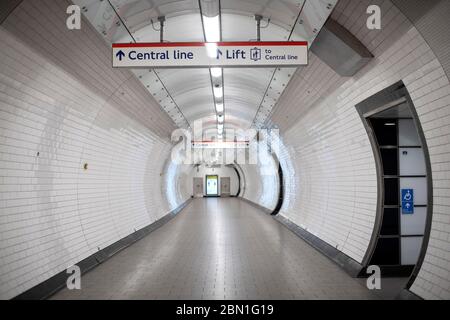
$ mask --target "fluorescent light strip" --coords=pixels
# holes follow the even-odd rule
[[[224,111],[224,107],[223,103],[216,103],[216,109],[217,113],[223,113]]]
[[[220,20],[219,16],[209,17],[203,16],[204,29],[206,41],[209,42],[219,42],[220,40]]]
[[[214,92],[214,95],[216,99],[221,99],[223,96],[223,88],[221,87],[215,87],[213,88]]]
[[[211,68],[211,75],[216,78],[220,78],[222,75],[222,69],[220,68]]]
[[[217,44],[221,39],[220,17],[218,14],[217,16],[211,17],[203,16],[203,21],[205,37],[207,43],[206,48],[208,56],[214,58],[217,56]],[[223,99],[223,86],[217,88],[213,86],[213,90],[215,99]],[[218,78],[222,77],[222,68],[210,68],[211,77]],[[224,115],[218,116],[217,118],[219,123],[222,123],[218,127],[219,136],[221,136],[223,132],[223,125]],[[220,114],[224,112],[224,107],[223,103],[216,103],[216,111]]]
[[[216,58],[217,56],[217,44],[215,43],[206,43],[205,46],[206,46],[207,54],[210,58]]]

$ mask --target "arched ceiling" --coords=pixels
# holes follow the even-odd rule
[[[160,38],[158,16],[165,16],[164,41],[173,42],[205,41],[202,14],[207,2],[220,2],[218,0],[186,0],[74,0],[74,3],[80,6],[84,15],[103,36],[108,43],[127,42],[159,42]],[[337,0],[220,0],[221,35],[222,41],[253,41],[256,37],[256,27],[255,14],[263,16],[261,35],[261,41],[296,41],[305,40],[312,43],[336,4]],[[208,68],[200,69],[137,69],[132,71],[179,127],[193,127],[194,120],[205,120],[204,127],[213,127],[217,125],[214,97],[212,86],[213,79]],[[296,69],[292,68],[275,69],[271,68],[224,68],[221,82],[224,88],[224,106],[225,128],[234,128],[247,129],[251,127],[261,127],[267,120]]]

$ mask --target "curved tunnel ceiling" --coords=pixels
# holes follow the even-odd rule
[[[204,3],[219,0],[169,0],[74,0],[74,3],[80,6],[84,15],[104,38],[108,43],[127,42],[159,42],[160,38],[158,16],[165,16],[164,41],[172,42],[183,41],[205,41],[201,7]],[[261,41],[293,41],[306,40],[311,44],[334,8],[338,0],[221,0],[220,5],[221,33],[222,41],[256,41],[256,27],[255,14],[263,16],[261,35]],[[204,120],[204,127],[212,127],[216,125],[216,112],[211,78],[209,69],[135,69],[134,73],[178,127],[186,128],[193,127],[193,122],[200,119]],[[239,128],[262,127],[270,115],[296,69],[255,68],[250,71],[245,68],[232,68],[223,70],[224,102],[225,128]]]

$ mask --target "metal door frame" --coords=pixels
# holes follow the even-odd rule
[[[222,196],[223,195],[222,190],[222,179],[228,179],[229,189],[228,187],[229,191],[229,192],[224,194],[226,194],[229,198],[231,195],[231,178],[229,175],[228,177],[224,176],[225,177],[220,177],[220,196]]]
[[[204,184],[203,178],[201,177],[195,177],[194,175],[193,180],[193,197],[199,196],[197,195],[199,194],[195,193],[196,189],[196,184],[195,182],[198,178],[198,181],[201,181],[201,184]],[[204,189],[202,185],[201,187],[201,196],[204,196],[203,189]]]

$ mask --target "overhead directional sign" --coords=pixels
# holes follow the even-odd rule
[[[193,141],[191,146],[195,149],[247,149],[249,148],[250,142],[248,141]]]
[[[205,67],[242,67],[297,66],[306,65],[308,62],[308,42],[230,42],[208,43],[183,43],[123,43],[113,44],[112,48],[113,62],[113,67],[140,68],[138,67],[151,68],[190,67],[194,68]]]

